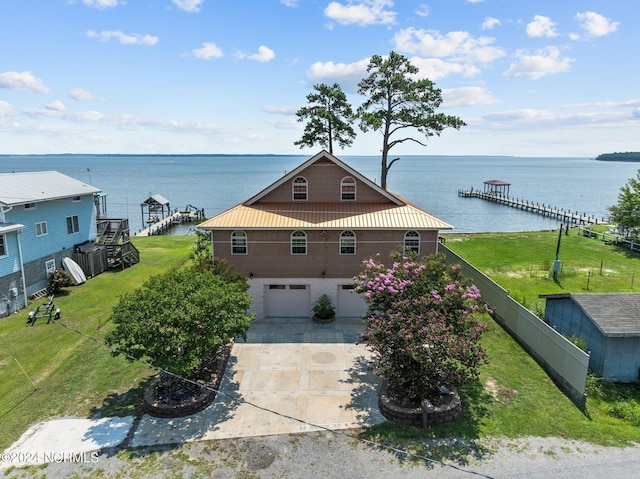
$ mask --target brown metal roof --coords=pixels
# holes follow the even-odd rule
[[[259,203],[248,206],[240,204],[200,224],[202,229],[252,229],[256,230],[273,229],[411,229],[429,230],[452,229],[452,226],[421,209],[410,204],[400,206],[391,204],[363,203]]]

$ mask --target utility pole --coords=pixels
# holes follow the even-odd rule
[[[557,275],[560,269],[559,253],[560,251],[561,241],[563,229],[563,225],[561,223],[559,230],[555,259],[553,267],[553,277],[555,282],[557,279]]]

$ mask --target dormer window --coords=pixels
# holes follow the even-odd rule
[[[343,178],[341,182],[341,201],[352,201],[356,200],[356,180],[352,177],[348,176]]]
[[[308,184],[307,180],[303,177],[297,177],[293,180],[292,187],[292,200],[305,201],[308,199]]]

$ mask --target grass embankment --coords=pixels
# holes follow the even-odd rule
[[[53,417],[74,416],[119,416],[135,414],[141,411],[142,392],[155,372],[137,363],[130,363],[122,357],[113,357],[107,348],[58,324],[48,323],[46,318],[38,318],[34,326],[26,326],[28,311],[47,301],[39,300],[31,303],[28,308],[6,318],[0,319],[0,432],[0,450],[7,448],[31,425]],[[55,299],[55,304],[62,310],[60,322],[102,341],[111,326],[108,321],[113,307],[122,293],[134,289],[151,276],[182,265],[187,261],[195,238],[187,236],[157,236],[133,239],[141,254],[141,262],[136,266],[123,270],[107,271],[81,285],[69,288]]]
[[[461,392],[464,410],[463,417],[454,424],[427,431],[413,430],[385,425],[366,431],[367,436],[413,449],[417,453],[452,459],[459,455],[462,461],[466,454],[482,454],[475,445],[467,451],[458,443],[454,449],[448,443],[438,448],[424,440],[449,437],[472,439],[489,436],[514,438],[524,436],[556,436],[609,445],[640,443],[640,388],[635,385],[602,386],[590,377],[586,407],[582,410],[574,405],[555,385],[545,373],[500,326],[487,317],[490,328],[481,340],[489,355],[489,364],[483,367],[478,382]],[[559,258],[562,262],[562,270],[554,282],[552,268],[559,232],[538,232],[479,234],[447,234],[446,245],[508,290],[512,296],[536,312],[544,312],[544,302],[537,297],[541,294],[576,292],[615,292],[640,290],[640,255],[596,240],[578,236],[576,230],[570,230],[568,236],[562,234]]]
[[[605,388],[599,397],[589,397],[585,411],[581,410],[559,391],[541,368],[492,319],[486,318],[490,328],[482,340],[491,360],[482,370],[480,380],[463,391],[464,416],[454,424],[423,431],[386,425],[368,429],[362,434],[434,457],[464,460],[469,454],[457,444],[436,449],[425,440],[433,438],[461,437],[473,439],[489,436],[559,436],[606,444],[626,444],[640,441],[640,428],[633,424],[633,410],[624,412],[639,397],[637,388],[631,387],[623,391]],[[112,357],[109,350],[89,339],[40,318],[34,327],[25,326],[28,309],[0,321],[0,451],[9,446],[31,425],[56,416],[129,415],[140,413],[142,392],[155,372],[135,363],[129,363],[122,357]],[[466,235],[448,235],[447,245],[516,294],[530,302],[537,302],[537,294],[586,290],[587,271],[591,271],[590,291],[633,291],[630,279],[635,271],[640,272],[640,257],[592,239],[578,237],[573,230],[569,236],[563,236],[560,256],[564,268],[556,283],[542,267],[554,260],[558,234],[551,232]],[[62,322],[99,339],[103,338],[111,327],[107,320],[120,294],[138,286],[151,275],[185,264],[194,241],[193,237],[160,236],[134,239],[143,256],[140,264],[126,270],[103,273],[55,300],[62,311]],[[35,391],[20,365],[37,386]]]

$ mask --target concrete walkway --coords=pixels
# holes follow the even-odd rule
[[[58,419],[34,426],[5,452],[17,459],[10,464],[0,464],[0,468],[15,464],[47,462],[47,453],[55,452],[64,454],[87,453],[120,445],[129,435],[129,445],[133,447],[180,443],[193,441],[306,432],[324,429],[346,429],[385,422],[377,407],[378,384],[369,367],[370,354],[363,345],[356,345],[359,332],[366,324],[360,319],[337,319],[334,323],[323,325],[314,323],[308,318],[272,318],[253,321],[245,342],[235,342],[220,388],[225,394],[219,394],[209,407],[198,413],[184,418],[162,419],[144,415],[137,425],[132,418],[99,419],[73,418]]]

